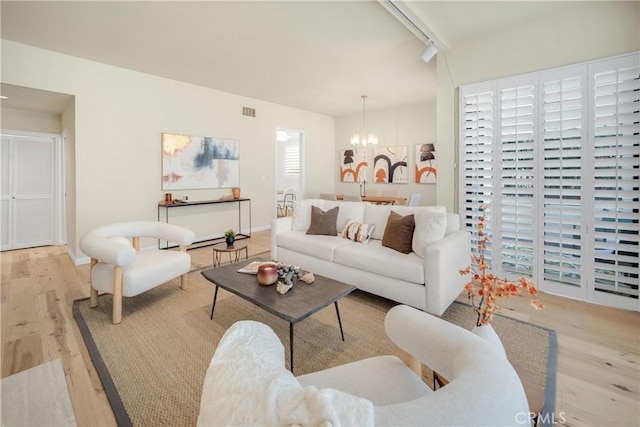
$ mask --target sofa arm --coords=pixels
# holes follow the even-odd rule
[[[292,231],[292,217],[284,217],[280,218],[272,219],[271,226],[270,240],[271,246],[271,259],[278,260],[277,251],[277,234],[284,231]]]
[[[459,274],[459,270],[463,269],[470,265],[471,249],[471,236],[468,231],[460,230],[446,236],[441,240],[432,244],[427,247],[424,263],[425,267],[425,307],[427,312],[440,316],[458,296],[462,291],[468,278]]]

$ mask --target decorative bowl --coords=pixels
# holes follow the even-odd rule
[[[277,268],[275,263],[270,263],[266,264],[263,264],[258,267],[257,276],[257,280],[260,285],[271,285],[275,283],[278,279],[278,275]]]

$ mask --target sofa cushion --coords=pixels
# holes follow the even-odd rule
[[[342,232],[342,237],[358,242],[363,243],[368,243],[375,226],[367,224],[364,224],[354,221],[349,220],[347,223]]]
[[[337,232],[336,225],[339,207],[335,207],[326,211],[325,211],[315,206],[311,206],[311,223],[306,233],[310,235],[325,235],[336,236]]]
[[[414,214],[403,216],[393,211],[391,211],[388,217],[382,241],[382,245],[393,249],[402,253],[409,254],[412,250],[412,243],[415,226]]]
[[[292,230],[297,231],[307,231],[310,225],[311,221],[311,207],[316,206],[324,210],[324,200],[318,199],[305,199],[303,200],[297,200],[294,205],[293,215],[292,222]]]
[[[277,246],[328,261],[334,261],[334,252],[336,248],[346,245],[357,245],[354,242],[334,236],[318,235],[308,235],[301,231],[285,231],[277,234]]]
[[[412,243],[412,249],[419,257],[424,258],[426,254],[426,247],[435,242],[443,239],[445,235],[447,224],[446,208],[443,206],[428,206],[421,209],[414,214],[415,222],[415,228]]]
[[[355,202],[325,201],[323,209],[329,209],[338,206],[339,210],[336,226],[338,230],[343,230],[346,225],[347,221],[351,220],[362,223],[364,222],[365,207],[369,204],[365,202]]]
[[[418,284],[424,284],[424,261],[413,253],[404,254],[383,246],[380,240],[371,240],[368,245],[364,245],[353,243],[335,248],[334,253],[334,262],[340,264],[386,277],[394,278]],[[339,240],[346,241],[344,238]]]

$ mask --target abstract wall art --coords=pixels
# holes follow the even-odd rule
[[[408,146],[387,147],[378,147],[374,148],[374,183],[408,183],[408,177],[407,159],[408,151]]]
[[[429,143],[427,144],[422,144],[416,145],[415,158],[415,183],[431,184],[435,184],[437,179],[437,174],[435,150],[435,143]]]
[[[217,138],[166,133],[162,133],[161,137],[162,147],[162,190],[206,189],[227,188],[239,186],[239,143],[235,140],[221,139]]]
[[[343,182],[352,182],[350,183],[363,182],[366,178],[366,173],[368,164],[367,161],[367,149],[358,150],[348,149],[340,152],[340,181]]]

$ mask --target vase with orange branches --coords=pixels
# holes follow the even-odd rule
[[[480,206],[481,214],[478,220],[477,229],[477,253],[473,254],[471,265],[460,271],[460,275],[470,275],[472,279],[464,286],[471,303],[472,307],[477,316],[476,321],[476,327],[488,325],[496,312],[500,310],[498,303],[498,298],[518,296],[522,290],[531,296],[531,306],[538,310],[543,309],[544,305],[537,296],[538,292],[533,281],[521,276],[516,282],[506,278],[501,278],[489,271],[489,266],[485,259],[485,253],[489,237],[485,229],[487,205]]]

